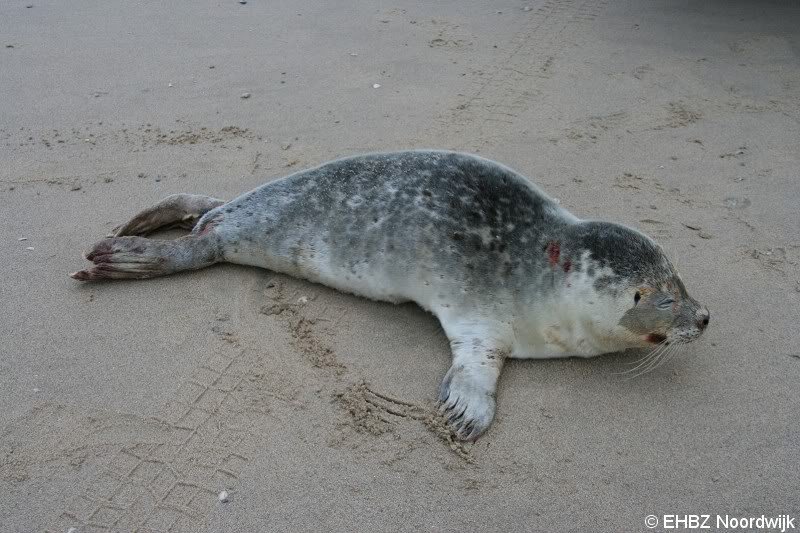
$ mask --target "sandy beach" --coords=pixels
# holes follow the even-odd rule
[[[794,2],[601,0],[331,2],[10,0],[0,4],[0,236],[4,275],[0,290],[0,530],[9,532],[504,531],[647,531],[646,515],[800,515],[800,333],[800,5]],[[86,265],[82,251],[134,214],[172,193],[189,192],[229,199],[272,179],[345,155],[406,148],[444,148],[477,153],[516,168],[578,216],[622,222],[655,237],[678,267],[690,292],[711,309],[712,323],[704,336],[658,370],[632,380],[617,375],[644,354],[634,351],[586,360],[510,361],[499,384],[497,417],[489,432],[474,444],[455,443],[432,415],[436,390],[451,361],[448,343],[435,318],[414,305],[379,304],[264,270],[228,265],[153,280],[84,284],[67,276]]]

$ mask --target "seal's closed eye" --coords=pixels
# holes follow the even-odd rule
[[[675,299],[667,298],[658,304],[658,308],[664,310],[670,309],[673,303],[674,305],[675,301]]]

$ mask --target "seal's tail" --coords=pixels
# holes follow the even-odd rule
[[[222,200],[207,196],[190,194],[172,194],[154,206],[139,213],[128,222],[114,229],[109,237],[134,236],[144,236],[157,230],[175,227],[186,229],[192,229],[201,216],[207,212],[223,204]]]
[[[214,264],[222,259],[219,237],[212,231],[201,235],[192,235],[172,240],[157,240],[140,237],[117,237],[106,239],[95,244],[85,257],[94,263],[93,267],[70,274],[72,278],[82,281],[89,281],[105,279],[142,279],[162,276],[181,271],[199,269]]]

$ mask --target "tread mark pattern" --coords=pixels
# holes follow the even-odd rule
[[[61,533],[75,527],[79,533],[111,532],[159,532],[196,531],[217,503],[220,490],[234,488],[244,467],[248,462],[251,437],[237,397],[247,377],[247,369],[254,366],[245,362],[247,352],[239,348],[231,334],[222,334],[221,338],[237,349],[214,353],[185,380],[178,389],[177,401],[167,406],[160,419],[169,427],[166,438],[156,443],[134,443],[120,446],[104,469],[56,520],[56,526],[48,531]]]

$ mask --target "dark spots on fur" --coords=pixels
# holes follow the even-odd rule
[[[566,259],[562,265],[563,270],[566,274],[570,272],[572,267],[572,263],[570,259]]]
[[[550,241],[546,247],[546,252],[548,256],[548,262],[553,269],[559,263],[560,257],[560,243],[557,241]]]
[[[233,212],[233,208],[229,207],[225,209],[226,214],[227,213],[231,213]]]
[[[610,268],[616,276],[626,279],[630,282],[637,283],[647,279],[653,282],[657,280],[668,280],[674,277],[674,272],[658,246],[651,240],[633,229],[617,224],[605,222],[587,221],[575,225],[570,228],[570,242],[583,250],[588,250],[591,258],[602,266]]]
[[[526,270],[537,274],[549,256],[541,251],[549,239],[560,241],[562,255],[573,257],[572,270],[578,268],[570,238],[563,234],[563,222],[549,200],[530,187],[524,178],[503,167],[473,156],[446,152],[402,152],[393,154],[375,154],[339,160],[272,183],[249,199],[239,201],[243,211],[251,210],[264,219],[255,241],[280,250],[283,259],[288,261],[290,253],[286,245],[299,237],[313,234],[323,242],[334,264],[347,268],[353,259],[364,260],[370,252],[391,270],[402,271],[417,257],[416,248],[431,254],[437,269],[464,288],[503,286],[516,290],[532,283],[544,283],[543,279],[523,279]],[[363,197],[361,206],[340,204],[342,198]],[[268,238],[264,232],[267,227],[274,231]],[[309,256],[304,250],[303,261]]]
[[[493,252],[503,253],[506,249],[506,244],[500,240],[499,236],[493,234],[493,239],[488,245],[488,251]]]
[[[246,214],[247,217],[249,217],[253,216],[254,213],[251,211],[247,211]]]

